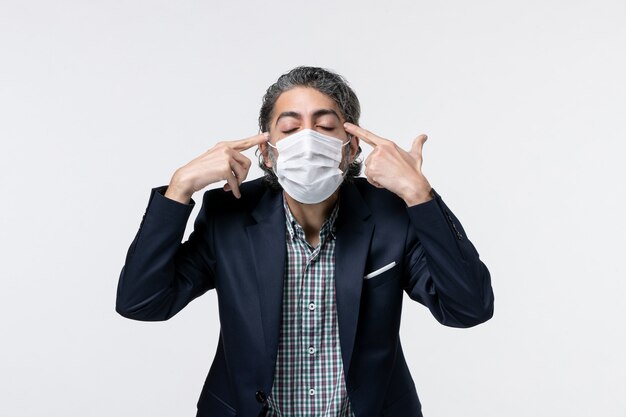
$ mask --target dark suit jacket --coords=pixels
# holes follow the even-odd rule
[[[184,205],[162,196],[166,187],[154,188],[139,230],[129,249],[118,283],[116,311],[125,317],[148,321],[167,320],[176,314],[192,300],[214,287],[217,291],[221,329],[217,351],[198,402],[198,417],[255,417],[263,414],[272,385],[278,345],[286,244],[284,211],[281,194],[265,187],[260,178],[241,185],[241,200],[220,189],[207,191],[189,239],[181,245],[186,224],[194,203]],[[427,306],[438,321],[447,326],[471,327],[487,320],[493,315],[493,294],[488,270],[457,219],[436,192],[433,200],[408,208],[398,196],[374,187],[359,177],[354,183],[341,185],[336,231],[335,268],[336,302],[342,355],[348,394],[356,417],[421,417],[421,407],[412,378],[404,358],[399,336],[403,290],[410,298]],[[393,262],[396,266],[368,280],[363,276]]]

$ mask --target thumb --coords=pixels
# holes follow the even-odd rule
[[[423,134],[421,134],[414,139],[410,152],[411,155],[415,157],[419,157],[421,155],[423,146],[427,139],[428,139],[427,135]]]

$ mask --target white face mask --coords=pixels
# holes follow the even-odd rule
[[[319,203],[330,197],[343,181],[344,174],[339,168],[342,158],[342,148],[350,142],[349,140],[342,144],[340,139],[324,135],[310,129],[304,129],[277,142],[276,147],[268,142],[270,146],[278,150],[279,154],[274,167],[274,171],[277,176],[279,183],[287,193],[296,200],[302,203],[311,204]]]

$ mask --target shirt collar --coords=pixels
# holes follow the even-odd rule
[[[283,193],[283,205],[285,213],[286,223],[286,227],[292,240],[294,239],[294,237],[306,242],[306,239],[304,231],[291,212],[288,205],[285,197]],[[335,238],[335,228],[334,224],[338,214],[339,204],[337,201],[329,217],[324,222],[320,231],[320,245],[324,243],[327,237]]]

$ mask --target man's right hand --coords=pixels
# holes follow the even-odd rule
[[[188,204],[194,192],[198,191],[209,185],[223,180],[227,181],[223,190],[232,191],[236,199],[241,197],[239,186],[246,178],[251,165],[250,159],[240,153],[269,139],[268,133],[263,133],[241,140],[220,142],[203,154],[176,170],[164,196],[182,203]]]

